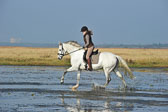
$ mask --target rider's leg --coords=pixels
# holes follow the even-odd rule
[[[93,46],[89,48],[88,47],[87,55],[86,53],[86,57],[88,64],[88,70],[92,71],[90,70],[92,70],[92,66],[91,59],[90,57],[92,52],[93,52],[94,47]]]

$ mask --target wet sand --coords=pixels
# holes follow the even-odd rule
[[[60,83],[60,79],[63,72],[65,68],[54,67],[24,66],[0,66],[0,111],[5,112],[42,112],[46,111],[53,112],[57,111],[64,112],[74,112],[78,111],[83,112],[95,112],[99,111],[110,112],[126,111],[131,112],[150,112],[148,111],[157,112],[167,112],[168,108],[168,73],[159,69],[155,71],[148,70],[151,72],[141,72],[141,70],[134,70],[135,80],[131,80],[125,76],[125,79],[128,85],[128,88],[124,89],[120,79],[112,72],[111,75],[112,80],[106,89],[99,88],[99,85],[103,85],[105,82],[105,77],[103,71],[94,71],[92,72],[84,71],[81,73],[81,77],[79,89],[76,91],[72,91],[70,88],[76,84],[76,72],[72,72],[67,74],[65,78],[65,82],[62,86]]]

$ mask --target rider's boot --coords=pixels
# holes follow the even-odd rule
[[[92,68],[91,58],[90,58],[87,60],[88,64],[88,70],[90,71],[94,70]]]

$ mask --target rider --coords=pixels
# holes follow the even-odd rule
[[[94,44],[93,44],[91,35],[93,35],[92,31],[88,30],[89,29],[85,26],[84,25],[81,29],[81,31],[83,34],[83,38],[85,43],[84,48],[88,49],[87,50],[86,58],[87,60],[88,66],[88,70],[91,71],[92,71],[92,69],[91,56],[90,58],[92,51],[93,53],[94,48]]]

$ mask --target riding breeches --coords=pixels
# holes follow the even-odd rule
[[[90,56],[94,49],[94,46],[90,46],[92,47],[87,48],[87,52],[86,57],[87,61],[90,57]]]

